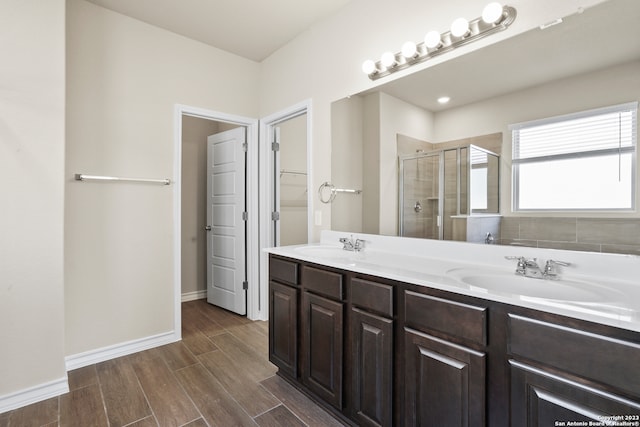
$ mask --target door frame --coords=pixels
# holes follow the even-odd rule
[[[247,176],[246,183],[248,220],[247,225],[247,255],[246,259],[248,272],[247,279],[249,286],[247,293],[247,317],[252,320],[262,318],[261,313],[257,312],[260,282],[259,267],[259,256],[260,246],[258,230],[259,224],[258,220],[259,216],[258,212],[259,202],[257,197],[259,177],[258,168],[258,138],[259,120],[181,104],[174,104],[174,156],[173,195],[174,215],[173,228],[174,246],[173,250],[174,256],[174,336],[177,340],[181,339],[181,297],[182,293],[181,272],[181,239],[182,141],[182,116],[189,116],[246,127],[248,148],[247,153]]]
[[[307,177],[307,214],[308,242],[312,242],[313,234],[313,203],[312,178],[313,174],[312,161],[312,103],[310,98],[278,112],[269,115],[260,119],[259,162],[260,171],[259,192],[259,205],[261,214],[259,223],[260,239],[260,269],[259,273],[260,281],[260,294],[256,296],[260,302],[259,311],[262,315],[261,320],[268,320],[268,254],[262,249],[274,246],[271,219],[272,202],[274,198],[274,185],[273,178],[274,165],[271,147],[271,136],[274,125],[306,113]]]

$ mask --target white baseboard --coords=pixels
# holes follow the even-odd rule
[[[141,351],[178,341],[181,339],[181,333],[169,332],[123,343],[65,357],[66,369],[68,371]],[[5,412],[54,397],[69,392],[68,379],[66,375],[62,378],[0,397],[0,414]]]
[[[68,381],[66,374],[63,378],[46,383],[41,384],[37,386],[26,389],[4,396],[0,396],[0,414],[18,408],[41,401],[69,392]]]
[[[178,341],[181,339],[181,334],[173,331],[161,334],[110,346],[73,355],[67,356],[65,359],[67,371],[76,369],[119,357]]]
[[[181,299],[182,302],[186,302],[201,299],[205,299],[207,296],[207,291],[206,289],[204,290],[200,290],[191,292],[183,293],[182,292]]]

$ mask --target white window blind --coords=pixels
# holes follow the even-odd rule
[[[636,102],[518,124],[511,126],[513,141],[512,161],[514,188],[513,210],[610,210],[631,209],[635,208],[635,169],[637,106]]]

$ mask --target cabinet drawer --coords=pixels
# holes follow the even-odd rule
[[[582,377],[605,383],[636,395],[640,395],[640,370],[637,362],[640,358],[640,345],[545,322],[514,315],[509,315],[508,349],[510,354],[542,363]]]
[[[355,278],[350,281],[351,300],[353,305],[362,308],[377,312],[388,317],[393,317],[393,288],[392,286]]]
[[[343,290],[343,277],[341,274],[323,270],[307,266],[303,266],[302,271],[302,278],[304,286],[307,290],[329,297],[339,300],[342,300],[344,295]]]
[[[436,331],[474,343],[485,346],[487,342],[487,308],[469,305],[417,293],[410,291],[405,292],[405,321],[408,326],[423,331]]]
[[[287,283],[295,285],[299,285],[298,265],[297,263],[280,259],[278,258],[270,257],[269,262],[269,273],[271,278],[278,281]]]

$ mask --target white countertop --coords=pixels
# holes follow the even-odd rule
[[[266,249],[269,253],[355,272],[485,299],[539,310],[640,332],[640,285],[636,279],[640,273],[640,256],[607,254],[495,245],[489,245],[328,231],[322,231],[320,244],[277,247]],[[537,258],[542,267],[547,259],[569,262],[571,266],[561,268],[558,281],[526,278],[515,275],[516,261],[506,260],[504,256],[523,256],[527,258]],[[356,252],[343,250],[338,238],[352,236],[366,241],[364,251]]]

